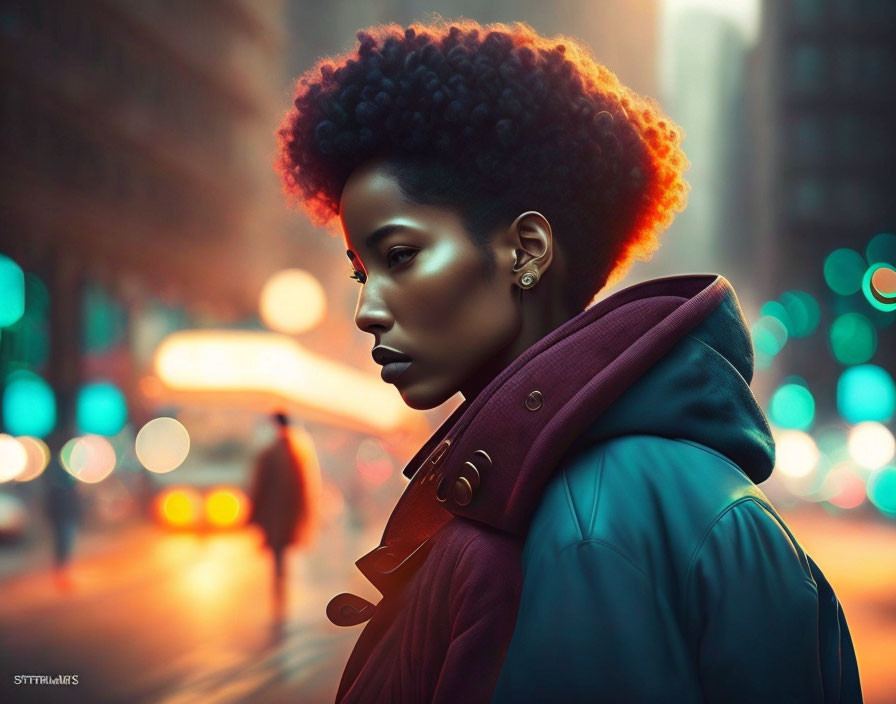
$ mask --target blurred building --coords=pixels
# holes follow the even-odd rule
[[[686,209],[676,217],[668,231],[662,235],[662,245],[654,259],[637,266],[626,283],[677,273],[719,272],[731,280],[743,304],[751,310],[756,292],[764,286],[751,263],[758,258],[755,248],[755,230],[749,210],[754,162],[747,146],[746,73],[750,47],[743,23],[724,8],[685,2],[667,3],[662,24],[660,57],[661,105],[684,132],[683,148],[690,164],[685,176],[690,187]]]
[[[768,243],[764,265],[770,278],[771,298],[793,289],[809,292],[818,302],[822,318],[815,334],[787,344],[776,363],[782,373],[799,373],[815,393],[820,415],[834,414],[836,381],[844,366],[833,358],[829,336],[832,320],[850,310],[868,317],[877,328],[877,347],[869,361],[894,370],[892,360],[896,359],[896,331],[892,325],[895,315],[874,311],[860,293],[838,296],[826,284],[823,271],[826,258],[835,249],[850,248],[864,257],[867,244],[876,234],[896,229],[896,135],[892,127],[896,103],[896,4],[888,0],[798,0],[794,2],[765,2],[760,42],[753,66],[753,89],[757,97],[757,149],[761,157],[759,174],[760,238]]]
[[[258,293],[266,277],[288,258],[282,201],[273,168],[273,135],[282,106],[281,2],[237,0],[171,2],[164,0],[91,0],[83,2],[11,0],[0,6],[0,72],[4,87],[0,101],[0,151],[4,166],[0,179],[0,250],[26,270],[36,291],[43,281],[49,305],[48,377],[64,404],[82,376],[81,344],[85,335],[85,288],[88,282],[96,294],[89,300],[108,300],[124,309],[124,326],[153,295],[171,306],[185,306],[197,314],[228,321],[256,312]],[[4,330],[2,359],[14,366],[30,366],[19,354],[28,330]]]

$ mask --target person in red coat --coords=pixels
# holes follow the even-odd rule
[[[248,523],[258,525],[263,534],[265,543],[271,552],[273,563],[273,581],[275,604],[282,605],[285,582],[284,558],[286,549],[300,538],[308,520],[308,495],[303,467],[290,440],[288,419],[285,414],[278,412],[271,416],[277,430],[277,437],[257,458],[250,484],[249,495],[251,506]]]
[[[686,202],[681,132],[653,102],[630,91],[573,39],[540,37],[529,27],[447,22],[429,26],[379,27],[359,32],[355,51],[322,62],[299,80],[293,107],[280,130],[281,170],[287,189],[317,223],[341,226],[354,279],[361,285],[354,323],[373,338],[372,357],[411,408],[432,409],[459,392],[465,400],[406,466],[409,484],[386,525],[382,542],[356,565],[384,596],[377,605],[344,593],[329,602],[326,615],[338,626],[365,624],[347,664],[337,692],[337,702],[696,702],[861,702],[855,658],[842,610],[823,574],[801,548],[756,484],[770,476],[775,448],[766,420],[749,388],[754,363],[749,332],[731,285],[720,275],[691,275],[648,281],[588,306],[604,287],[620,280],[635,259],[651,256],[661,232]]]

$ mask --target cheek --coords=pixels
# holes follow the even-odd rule
[[[433,256],[414,273],[418,278],[414,291],[414,304],[407,319],[409,331],[426,349],[427,355],[439,360],[452,369],[477,361],[507,344],[518,326],[518,318],[510,289],[504,290],[497,280],[490,277],[487,267],[476,251],[462,256],[445,254],[441,257]]]

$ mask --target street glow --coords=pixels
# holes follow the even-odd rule
[[[3,425],[11,434],[44,437],[52,431],[56,424],[56,402],[53,390],[39,375],[26,370],[20,370],[8,375],[3,391],[2,404]]]
[[[896,439],[886,426],[876,422],[865,422],[857,425],[850,432],[848,443],[850,453],[855,462],[868,469],[876,469],[888,463],[893,457],[896,452]]]
[[[807,433],[797,430],[785,430],[775,435],[776,457],[776,469],[792,477],[805,477],[816,467],[820,454],[814,440]]]
[[[889,515],[896,515],[896,467],[888,466],[879,469],[874,472],[867,483],[867,494],[872,503],[881,511]]]
[[[150,421],[141,428],[136,437],[135,444],[135,451],[138,458],[145,468],[156,473],[164,473],[169,472],[181,465],[188,455],[190,448],[190,437],[185,427],[176,419],[168,417],[160,417]]]
[[[260,298],[260,314],[266,325],[276,331],[289,334],[297,334],[314,328],[323,319],[326,308],[326,300],[324,291],[321,285],[313,275],[301,269],[288,269],[275,274],[265,283]]]
[[[833,468],[826,481],[830,494],[828,502],[842,509],[849,509],[856,508],[864,502],[866,495],[866,486],[861,477],[845,464],[841,464]]]
[[[378,486],[383,484],[392,476],[394,469],[392,460],[380,442],[369,438],[361,442],[357,451],[356,464],[362,479],[371,486]]]
[[[60,458],[64,468],[74,477],[86,483],[96,483],[102,481],[114,470],[117,460],[114,449],[107,439],[101,436],[89,434],[69,440],[64,446],[60,454]]]
[[[156,497],[156,514],[162,521],[170,526],[179,528],[194,527],[199,524],[202,514],[203,504],[199,493],[187,487],[169,489]]]
[[[264,392],[272,393],[310,408],[337,416],[342,421],[353,421],[364,428],[387,432],[402,429],[417,429],[423,420],[409,411],[393,389],[371,375],[310,353],[292,339],[275,333],[243,331],[186,331],[172,334],[161,343],[155,355],[155,373],[172,389],[198,391]]]
[[[78,393],[76,403],[77,424],[80,431],[86,433],[108,436],[115,435],[121,431],[127,421],[127,409],[124,395],[117,386],[109,382],[97,382],[88,384],[81,388]]]
[[[4,255],[0,254],[0,327],[10,326],[17,322],[25,312],[25,285],[24,272],[15,261]]]
[[[769,408],[769,414],[773,423],[781,428],[801,430],[808,430],[813,422],[815,414],[815,402],[811,393],[802,383],[785,383],[775,391],[770,401]]]
[[[235,526],[243,522],[247,515],[248,498],[240,491],[233,488],[220,488],[209,493],[205,499],[205,517],[209,524],[218,527],[230,527]]]
[[[25,469],[28,461],[28,457],[26,449],[16,438],[6,434],[0,434],[0,483],[7,482],[17,478]]]
[[[26,451],[27,457],[27,461],[26,465],[21,473],[15,477],[16,481],[23,482],[32,480],[39,476],[44,471],[48,464],[50,459],[50,451],[46,444],[41,439],[27,436],[16,438]]]

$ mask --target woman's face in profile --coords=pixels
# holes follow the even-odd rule
[[[395,385],[406,403],[416,409],[434,408],[460,390],[469,399],[509,363],[508,351],[520,333],[521,318],[513,269],[516,254],[509,239],[497,237],[488,245],[496,261],[491,271],[483,251],[471,239],[459,214],[450,208],[410,203],[403,194],[396,178],[375,161],[354,171],[343,190],[340,213],[349,257],[361,284],[355,319],[358,329],[373,335],[373,358],[383,366],[382,379]]]

